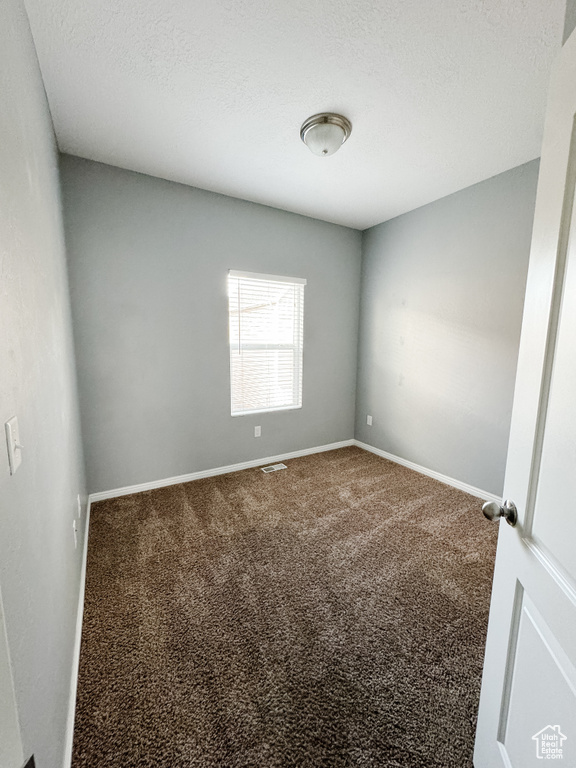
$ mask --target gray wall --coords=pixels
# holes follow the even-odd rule
[[[61,166],[81,405],[90,493],[112,489],[353,438],[361,234],[353,230],[85,160],[63,156]],[[303,408],[299,410],[231,418],[226,288],[228,269],[304,277],[308,282],[305,292]],[[262,425],[262,438],[253,438],[254,425]]]
[[[563,34],[563,43],[566,41],[572,32],[576,27],[576,0],[567,0],[566,6],[564,27]]]
[[[58,186],[57,156],[48,108],[25,13],[19,0],[3,0],[0,7],[0,349],[0,578],[17,704],[25,753],[35,752],[38,768],[61,768],[63,763],[81,559],[81,543],[75,550],[72,524],[77,511],[76,496],[84,492],[63,235]],[[23,446],[23,463],[14,477],[10,477],[4,437],[4,421],[17,414]],[[82,542],[83,520],[78,535]]]
[[[358,440],[495,494],[502,492],[538,171],[538,161],[533,161],[364,232],[356,430]],[[366,414],[373,415],[373,427],[366,426]]]

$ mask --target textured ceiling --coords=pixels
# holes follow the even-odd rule
[[[565,0],[209,0],[26,0],[60,149],[64,152],[363,229],[539,156],[547,84],[552,60],[560,48]],[[300,125],[311,113],[337,110],[353,121],[352,136],[337,154],[324,159],[312,155],[298,138]]]

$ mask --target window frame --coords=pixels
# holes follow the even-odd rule
[[[307,280],[302,278],[260,273],[249,272],[229,269],[227,278],[228,316],[229,339],[228,343],[230,390],[230,414],[233,418],[237,417],[301,409],[303,400],[303,385],[304,319],[304,288],[307,284]],[[230,278],[235,278],[277,283],[286,283],[302,286],[300,317],[302,328],[300,344],[290,344],[264,345],[269,349],[294,349],[298,354],[294,355],[295,362],[293,370],[293,377],[294,383],[293,392],[297,391],[297,382],[300,381],[299,396],[299,404],[279,406],[275,407],[237,411],[233,411],[233,400],[232,339],[230,335]]]

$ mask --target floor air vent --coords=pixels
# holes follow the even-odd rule
[[[281,463],[271,465],[261,468],[262,472],[269,473],[288,468],[285,464]]]

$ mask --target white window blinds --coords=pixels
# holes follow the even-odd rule
[[[239,415],[253,412],[297,408],[302,406],[302,369],[304,286],[306,281],[302,279],[242,272],[229,271],[229,323],[231,390],[231,415]]]

